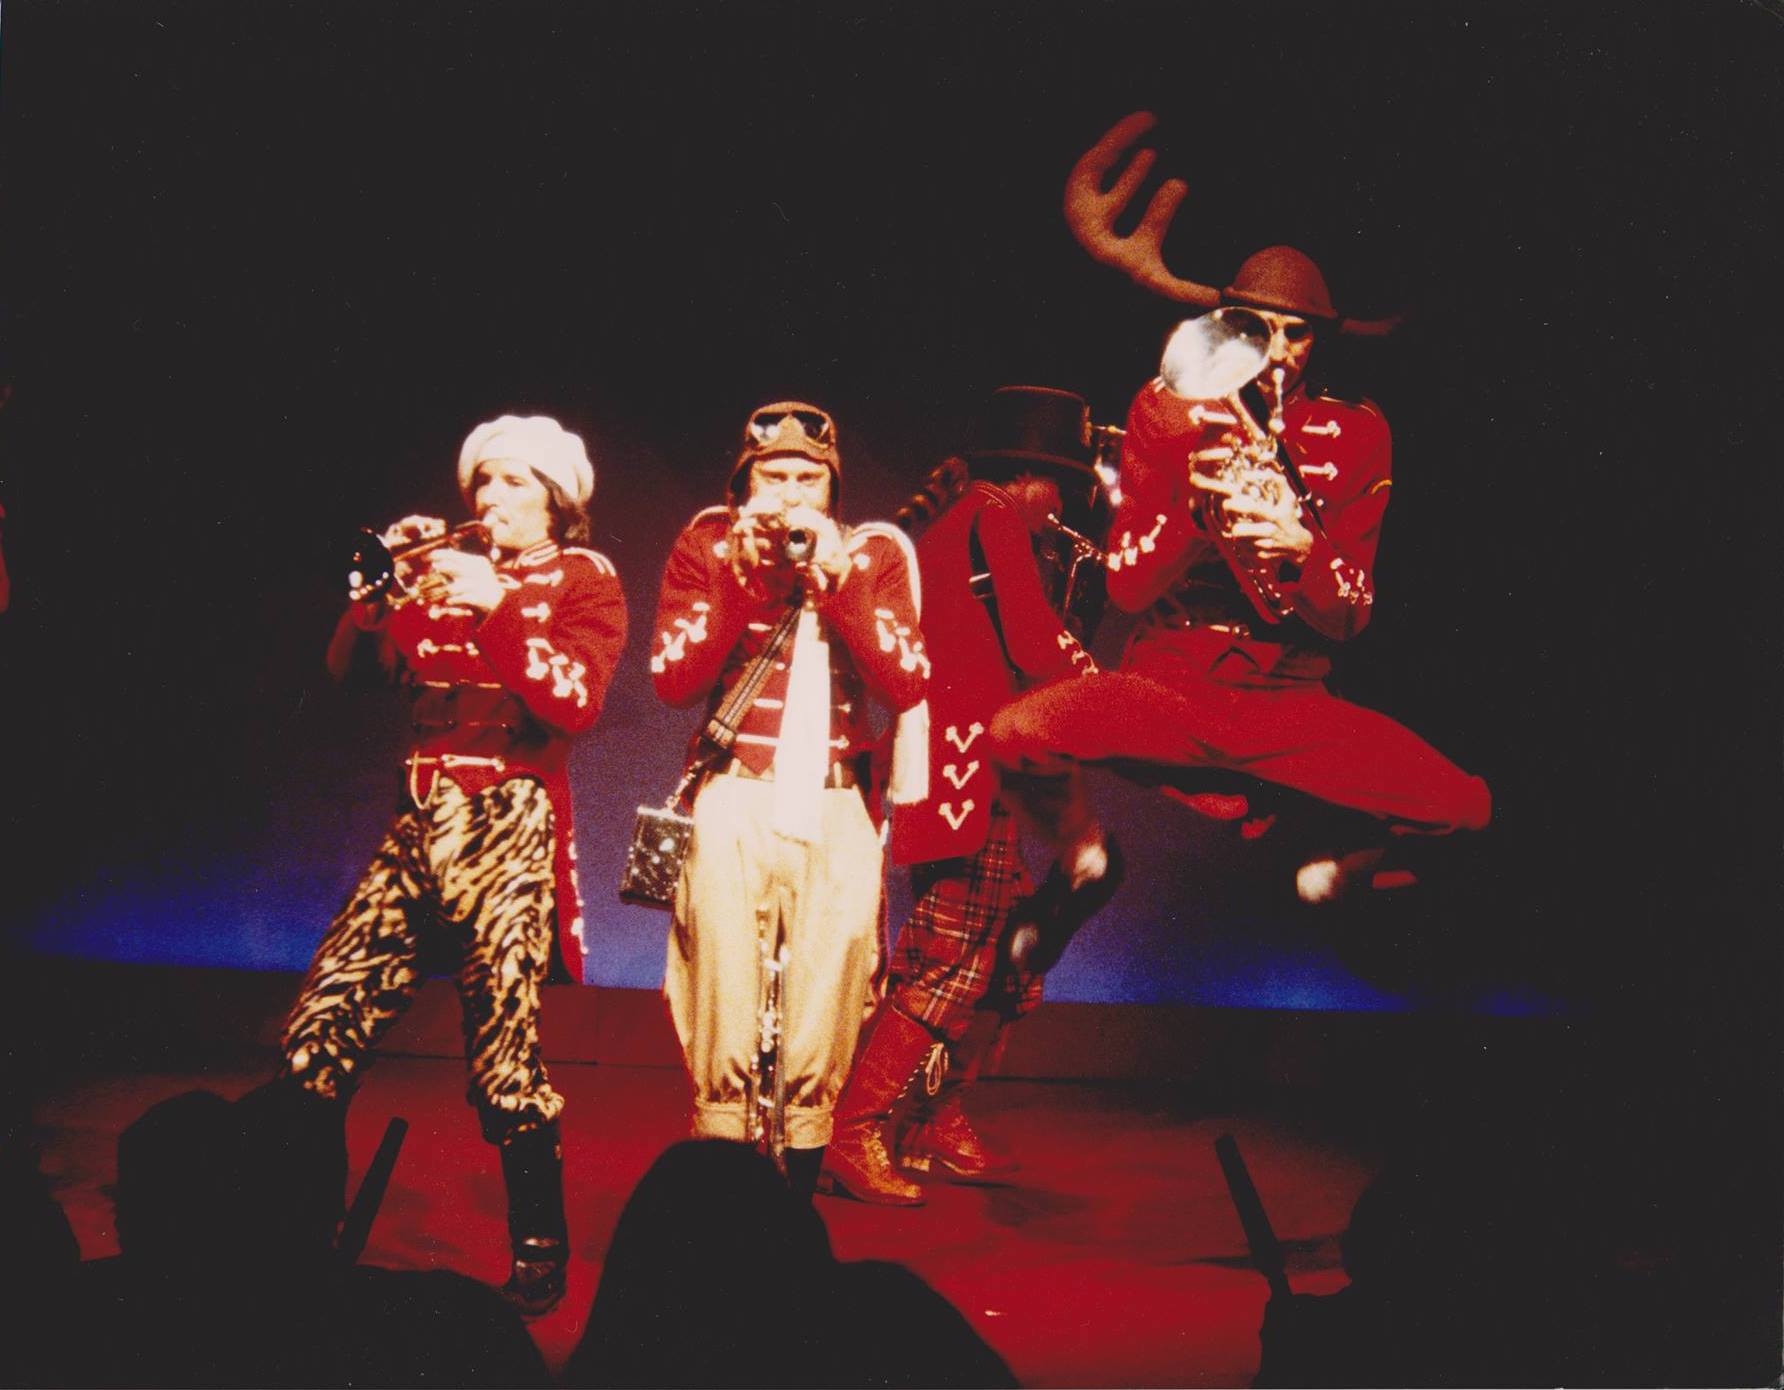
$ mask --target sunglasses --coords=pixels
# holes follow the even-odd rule
[[[759,444],[767,444],[789,420],[811,441],[818,444],[830,444],[834,435],[834,425],[828,416],[815,410],[774,408],[757,412],[750,420],[747,427],[749,436]]]
[[[1227,306],[1214,311],[1212,316],[1241,326],[1241,331],[1248,336],[1256,329],[1261,329],[1263,337],[1267,338],[1279,332],[1288,343],[1296,343],[1306,340],[1314,334],[1315,326],[1304,318],[1242,306]]]

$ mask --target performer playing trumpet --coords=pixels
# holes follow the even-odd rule
[[[765,678],[737,728],[731,755],[703,785],[694,800],[692,837],[673,911],[664,988],[693,1085],[695,1136],[741,1140],[758,1135],[756,1106],[768,1092],[784,1095],[784,1112],[765,1128],[784,1130],[786,1170],[795,1187],[809,1194],[832,1129],[832,1109],[849,1070],[877,959],[882,887],[880,840],[861,793],[871,735],[868,693],[896,714],[920,705],[930,668],[919,626],[914,564],[902,535],[880,524],[840,527],[834,518],[841,468],[835,425],[827,413],[803,402],[780,402],[752,412],[729,484],[729,505],[699,512],[675,541],[662,585],[652,670],[659,697],[680,708],[705,700],[713,711],[753,675]],[[763,1044],[762,1000],[775,995],[777,1082],[760,1074]],[[774,991],[762,989],[763,972],[784,959]],[[922,795],[893,775],[894,798]]]
[[[594,476],[582,440],[549,418],[504,416],[474,429],[461,449],[457,481],[494,549],[487,556],[436,545],[419,554],[413,542],[444,534],[444,521],[410,516],[385,534],[397,558],[402,593],[386,598],[363,570],[350,577],[351,603],[329,648],[330,671],[342,678],[360,645],[373,645],[410,691],[414,732],[398,814],[365,874],[323,939],[284,1030],[285,1077],[320,1102],[343,1107],[373,1049],[418,992],[429,961],[450,961],[461,999],[472,1102],[486,1139],[499,1146],[508,1199],[514,1265],[504,1292],[526,1314],[542,1313],[563,1297],[567,1256],[558,1126],[564,1099],[550,1086],[539,1050],[538,1007],[548,972],[580,982],[583,942],[576,890],[567,758],[572,737],[593,725],[626,636],[625,605],[613,565],[584,547]]]
[[[1101,179],[1152,118],[1138,114],[1122,122],[1079,162],[1067,187],[1067,220],[1088,250],[1167,298],[1203,307],[1244,306],[1261,327],[1266,382],[1274,395],[1269,446],[1249,449],[1245,422],[1220,402],[1190,400],[1169,386],[1170,371],[1141,389],[1130,408],[1108,558],[1110,600],[1144,617],[1118,670],[1037,690],[1007,706],[990,724],[990,749],[1056,848],[1059,869],[1043,892],[1042,932],[1031,964],[1045,969],[1096,901],[1104,834],[1083,796],[1061,794],[1070,773],[1087,760],[1233,770],[1380,818],[1397,831],[1433,833],[1485,827],[1492,809],[1489,790],[1400,723],[1332,695],[1324,683],[1333,647],[1363,630],[1374,602],[1374,556],[1391,491],[1390,436],[1384,416],[1371,402],[1336,399],[1307,389],[1306,373],[1323,333],[1382,331],[1383,326],[1340,319],[1318,266],[1294,247],[1269,247],[1250,256],[1221,291],[1174,277],[1163,265],[1159,245],[1184,185],[1167,182],[1132,235],[1115,236],[1113,222],[1146,170],[1143,155],[1104,192]],[[1347,856],[1322,856],[1300,866],[1296,888],[1307,901],[1325,901],[1374,871],[1378,848]]]

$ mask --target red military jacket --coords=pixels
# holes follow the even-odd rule
[[[585,942],[574,868],[575,850],[567,761],[572,738],[594,725],[625,642],[628,615],[612,562],[597,552],[547,541],[497,565],[497,576],[506,596],[485,618],[468,608],[413,602],[393,610],[372,603],[348,609],[330,651],[330,670],[343,675],[356,632],[379,632],[387,665],[398,666],[411,695],[414,738],[407,764],[410,796],[425,805],[437,777],[447,777],[471,794],[514,777],[533,777],[545,786],[553,806],[559,958],[571,981],[581,982]]]
[[[930,669],[903,541],[887,527],[871,523],[846,532],[853,569],[847,581],[816,602],[822,632],[829,644],[831,687],[830,763],[845,762],[869,750],[874,742],[865,696],[870,694],[896,714],[923,700]],[[710,715],[763,647],[786,607],[779,599],[755,600],[740,585],[730,566],[729,537],[733,514],[716,506],[698,513],[677,539],[668,560],[657,613],[657,639],[650,666],[658,696],[670,705],[684,708],[706,698]],[[733,755],[754,773],[765,773],[774,762],[788,685],[789,647],[776,662],[753,704],[741,720]]]
[[[897,809],[890,842],[895,862],[912,863],[970,855],[984,845],[1000,783],[996,769],[980,742],[994,713],[1021,688],[1096,669],[1093,661],[1050,605],[1040,577],[1028,525],[1007,493],[988,483],[976,480],[926,531],[916,546],[934,674],[929,687],[930,721],[928,799]],[[975,535],[997,605],[997,625],[973,588]]]
[[[1312,547],[1296,578],[1279,586],[1291,598],[1291,616],[1274,626],[1260,618],[1242,594],[1223,557],[1200,525],[1188,476],[1190,454],[1217,444],[1228,425],[1202,417],[1212,407],[1182,400],[1156,379],[1140,391],[1129,412],[1120,479],[1121,498],[1110,531],[1108,591],[1112,602],[1128,612],[1147,612],[1147,621],[1134,636],[1127,665],[1145,664],[1147,645],[1181,646],[1202,640],[1215,624],[1266,673],[1318,678],[1329,669],[1322,642],[1347,640],[1367,625],[1373,600],[1372,568],[1391,485],[1391,438],[1386,420],[1376,406],[1292,393],[1283,410],[1287,448],[1298,464],[1317,518]]]

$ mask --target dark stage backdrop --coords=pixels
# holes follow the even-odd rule
[[[796,394],[828,404],[842,422],[850,516],[886,515],[952,446],[976,400],[1008,381],[1072,387],[1117,422],[1176,315],[1082,255],[1062,224],[1058,195],[1074,156],[1128,110],[1158,110],[1160,169],[1192,184],[1168,253],[1179,273],[1221,284],[1251,249],[1289,241],[1319,258],[1346,312],[1413,311],[1409,327],[1346,363],[1395,426],[1397,474],[1373,626],[1342,659],[1342,691],[1401,718],[1495,786],[1497,824],[1459,854],[1446,887],[1360,919],[1311,919],[1291,903],[1295,816],[1258,844],[1113,781],[1098,786],[1135,867],[1127,888],[1055,971],[1054,998],[1353,1008],[1438,1004],[1518,1011],[1650,999],[1719,1005],[1774,967],[1778,660],[1767,284],[1776,280],[1780,42],[1776,17],[1760,5],[1374,6],[1221,4],[856,6],[8,3],[0,51],[9,403],[0,419],[0,492],[16,598],[0,625],[5,711],[5,881],[15,939],[37,950],[123,959],[300,968],[371,849],[394,800],[403,721],[395,696],[343,694],[322,676],[344,537],[412,510],[454,512],[453,459],[467,429],[500,411],[549,412],[586,436],[599,463],[595,543],[618,564],[634,632],[607,709],[573,765],[594,982],[651,987],[660,980],[665,919],[611,897],[633,808],[669,788],[692,720],[653,701],[646,666],[660,566],[678,526],[717,496],[743,414],[757,401]]]

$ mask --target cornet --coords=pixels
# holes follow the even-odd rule
[[[398,575],[398,562],[413,567],[413,562],[442,548],[489,556],[494,548],[490,529],[481,522],[465,522],[438,535],[391,548],[379,533],[366,529],[360,532],[349,562],[348,583],[349,597],[356,603],[387,595],[393,607],[413,601],[438,602],[445,598],[448,581],[430,567],[408,584]]]
[[[817,544],[817,533],[808,527],[793,525],[787,519],[785,512],[763,512],[757,514],[757,523],[772,547],[786,563],[796,566],[804,565],[814,556]]]
[[[1189,412],[1192,423],[1227,427],[1220,443],[1189,455],[1190,470],[1233,482],[1241,494],[1274,502],[1302,495],[1281,462],[1280,449],[1284,369],[1271,360],[1272,330],[1262,317],[1246,308],[1226,307],[1180,324],[1167,342],[1159,378],[1171,393],[1195,403]],[[1202,527],[1226,560],[1254,608],[1269,623],[1278,623],[1291,609],[1291,599],[1281,591],[1277,562],[1262,560],[1227,536],[1218,495],[1197,490],[1195,504]],[[1255,381],[1270,411],[1265,425],[1259,423],[1239,393]]]

